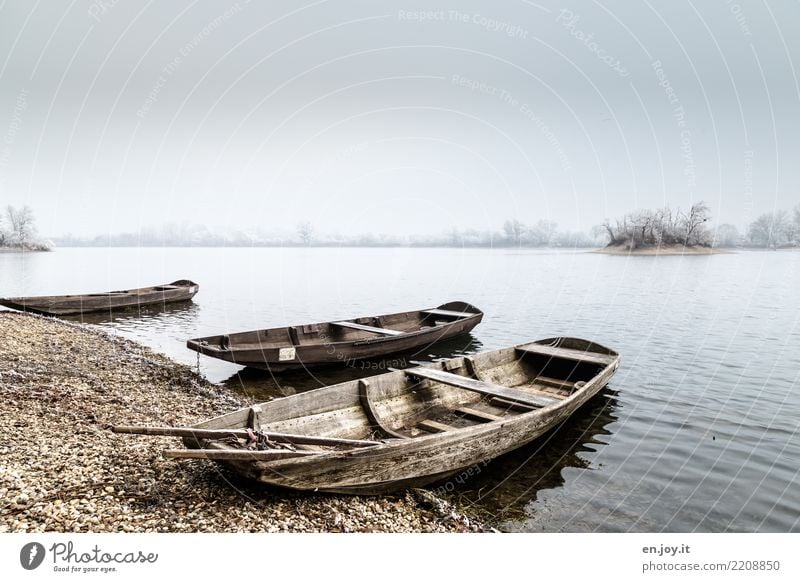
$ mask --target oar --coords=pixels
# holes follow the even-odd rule
[[[112,431],[116,433],[129,434],[137,434],[155,436],[170,436],[211,440],[234,437],[247,439],[249,435],[246,429],[202,429],[175,427],[123,426],[113,426]],[[321,437],[293,434],[266,432],[256,432],[272,441],[295,444],[304,444],[328,446],[341,446],[364,447],[375,446],[382,443],[375,441]]]

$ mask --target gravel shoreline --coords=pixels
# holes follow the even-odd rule
[[[456,511],[452,506],[429,491],[413,490],[393,496],[357,497],[299,493],[255,485],[209,461],[165,460],[160,452],[169,445],[182,446],[177,439],[112,434],[107,427],[113,424],[181,425],[191,423],[244,406],[246,402],[197,376],[192,370],[140,345],[88,327],[50,318],[0,311],[0,532],[379,532],[446,532],[487,531],[482,525]]]

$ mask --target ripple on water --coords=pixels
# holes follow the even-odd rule
[[[800,455],[798,379],[800,372],[800,253],[742,253],[709,257],[615,257],[589,253],[448,249],[59,249],[56,253],[28,254],[24,257],[0,254],[0,286],[6,295],[65,293],[142,286],[186,276],[201,283],[200,292],[192,303],[86,321],[144,343],[194,367],[198,356],[185,348],[186,338],[425,307],[456,299],[467,300],[485,310],[486,318],[465,345],[448,345],[419,356],[431,360],[471,349],[491,349],[537,338],[566,335],[590,338],[620,351],[623,365],[608,388],[555,432],[522,449],[493,462],[449,493],[479,510],[498,528],[519,531],[800,531]],[[357,369],[273,377],[204,357],[199,360],[201,372],[252,399],[279,397],[365,374]],[[381,273],[383,285],[375,285],[375,273]]]

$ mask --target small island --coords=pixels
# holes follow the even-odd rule
[[[617,255],[703,255],[733,252],[737,249],[766,250],[800,250],[800,205],[795,206],[792,214],[786,210],[778,210],[760,215],[750,223],[745,234],[741,234],[735,225],[726,222],[710,229],[711,214],[707,205],[702,201],[695,204],[686,212],[667,207],[655,210],[643,210],[628,214],[613,221],[607,219],[599,228],[604,232],[607,243],[605,247],[593,252]]]
[[[609,245],[603,248],[592,251],[596,253],[616,255],[658,256],[673,255],[707,255],[734,252],[730,250],[711,247],[685,246],[678,244],[672,245],[664,245],[649,247],[643,247],[632,249],[625,245]]]
[[[614,221],[606,220],[602,226],[605,230],[609,240],[607,246],[596,251],[600,253],[622,255],[704,255],[725,252],[719,249],[706,226],[711,217],[708,206],[702,201],[691,206],[688,212],[684,212],[679,209],[674,211],[668,207],[654,210],[643,210],[628,214]]]
[[[27,205],[20,208],[8,205],[3,214],[0,214],[0,252],[41,251],[52,251],[52,244],[38,238],[34,215],[32,209]]]

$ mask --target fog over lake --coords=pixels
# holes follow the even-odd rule
[[[434,235],[453,228],[496,229],[507,219],[556,221],[565,230],[586,230],[606,219],[640,208],[681,206],[705,199],[716,221],[744,227],[759,213],[797,205],[799,137],[795,123],[800,96],[796,67],[800,26],[796,4],[746,5],[734,3],[526,2],[445,1],[433,5],[423,2],[194,2],[186,0],[161,5],[100,1],[57,7],[9,1],[0,10],[0,203],[31,204],[45,237],[103,235],[168,223],[290,231],[307,219],[321,232]]]

